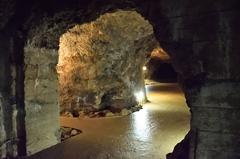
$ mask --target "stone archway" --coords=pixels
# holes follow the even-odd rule
[[[210,159],[215,158],[239,158],[239,144],[238,140],[239,134],[239,88],[239,70],[235,68],[239,64],[238,45],[239,14],[237,1],[218,1],[214,2],[204,1],[200,1],[193,4],[191,1],[184,1],[177,3],[168,0],[154,1],[120,1],[116,2],[106,1],[102,2],[94,1],[53,1],[48,2],[44,1],[34,2],[24,1],[20,3],[14,0],[10,1],[1,1],[3,4],[3,12],[5,16],[1,16],[1,23],[0,28],[2,32],[13,33],[8,36],[21,42],[27,40],[20,35],[11,35],[20,31],[24,37],[28,34],[28,44],[38,48],[37,52],[42,51],[56,52],[58,43],[59,36],[69,28],[78,23],[82,23],[95,18],[102,13],[111,11],[117,8],[128,9],[136,9],[153,24],[155,34],[163,47],[171,56],[177,72],[182,76],[182,80],[185,86],[185,91],[188,104],[191,108],[192,112],[191,130],[194,135],[190,136],[190,159],[195,158],[199,159],[204,158]],[[6,150],[9,156],[23,155],[26,153],[11,148],[22,146],[16,144],[15,138],[21,141],[25,142],[24,135],[15,135],[21,130],[11,129],[2,129],[2,125],[1,128],[5,134],[11,133],[11,137],[1,138],[1,149],[3,149],[1,156],[6,156]],[[24,118],[24,109],[23,104],[15,101],[16,93],[10,93],[10,95],[4,96],[3,99],[7,104],[0,104],[5,108],[12,106],[14,110],[17,110],[22,118]],[[17,68],[9,58],[11,50],[13,47],[11,41],[6,41],[10,50],[6,51],[6,55],[2,53],[5,68]],[[12,110],[7,118],[4,118],[4,122],[10,122],[12,126],[16,118]],[[16,80],[16,75],[12,74],[12,80],[6,81],[6,85],[11,85]],[[18,51],[22,51],[23,46],[19,49],[14,51],[13,56],[23,56]],[[21,62],[17,63],[18,70],[23,71],[23,66]],[[12,88],[8,87],[6,92],[12,92]],[[23,87],[24,83],[20,80],[18,84]],[[17,91],[21,88],[12,85]],[[1,76],[1,82],[7,79]],[[22,101],[24,97],[18,96]],[[6,91],[1,89],[1,94]],[[8,144],[10,140],[13,144]],[[220,65],[223,60],[224,64]]]
[[[58,124],[58,111],[56,99],[57,99],[56,93],[52,93],[57,91],[56,81],[57,77],[52,75],[48,80],[49,74],[55,74],[54,68],[52,67],[56,65],[57,61],[53,59],[51,63],[45,63],[46,57],[49,58],[56,59],[58,47],[58,39],[62,33],[73,26],[77,23],[79,23],[78,18],[74,19],[72,15],[76,13],[70,11],[57,12],[52,16],[40,17],[39,19],[35,19],[31,17],[29,21],[33,20],[32,21],[27,35],[27,42],[25,48],[24,47],[25,55],[26,71],[27,74],[28,68],[36,69],[29,74],[25,79],[25,83],[29,83],[27,88],[25,84],[25,107],[26,115],[25,119],[26,123],[26,142],[28,146],[27,148],[28,154],[36,153],[41,150],[58,143]],[[111,12],[118,8],[122,8],[116,5],[115,6],[108,8],[108,5],[99,7],[100,13],[90,13],[93,14],[89,17],[87,15],[85,20],[81,20],[80,24],[81,23],[88,21],[106,12]],[[49,122],[41,122],[36,125],[36,121],[40,121],[41,118],[46,120],[46,117],[50,119]],[[41,130],[45,132],[44,134],[40,133],[36,127],[43,125],[45,125]],[[53,97],[48,97],[49,101],[42,100],[49,94],[53,95]],[[48,86],[53,92],[44,92]],[[46,81],[51,81],[52,84],[46,84]],[[46,125],[51,125],[52,127],[50,130]],[[41,141],[38,145],[33,141]],[[41,114],[47,113],[47,116],[41,116]],[[125,6],[123,8],[127,8],[132,5]],[[38,67],[42,67],[39,72]],[[38,63],[39,66],[34,65]],[[162,29],[164,30],[167,26]],[[169,46],[165,44],[165,42],[164,45]],[[37,87],[38,91],[36,91]],[[33,92],[31,91],[35,89]],[[34,97],[33,99],[30,97]],[[156,27],[155,25],[152,26]]]
[[[59,111],[58,100],[58,92],[60,92],[60,107],[61,111],[79,111],[83,109],[103,109],[106,101],[102,100],[111,91],[120,91],[119,94],[115,93],[113,97],[109,97],[112,109],[120,109],[131,107],[136,105],[136,100],[134,95],[140,91],[144,92],[144,82],[142,70],[142,66],[144,65],[146,56],[155,48],[158,43],[154,37],[152,28],[149,23],[145,20],[135,11],[116,11],[116,12],[103,15],[93,23],[84,24],[83,26],[77,25],[68,31],[60,39],[60,52],[58,65],[58,69],[60,76],[60,90],[57,89],[58,82],[55,67],[57,63],[58,55],[56,49],[39,48],[34,46],[29,43],[25,46],[25,94],[26,121],[27,137],[28,153],[32,154],[44,148],[58,143],[57,131],[59,126],[58,115]],[[83,106],[79,105],[76,101],[80,102],[79,98],[84,99],[91,95],[91,101],[87,103],[83,103]],[[44,132],[37,130],[35,121],[39,121],[38,126],[42,124],[43,118]],[[94,74],[89,75],[91,67],[95,69]],[[130,19],[127,21],[134,21],[134,24],[129,24],[123,20]],[[100,89],[96,92],[92,88]],[[96,103],[95,99],[101,102]],[[68,92],[78,92],[72,94]],[[67,106],[70,102],[72,106]],[[88,86],[89,81],[92,85]],[[41,141],[37,140],[41,137]],[[51,129],[48,128],[51,124]]]

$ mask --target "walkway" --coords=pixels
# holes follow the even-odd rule
[[[83,130],[83,133],[68,140],[63,143],[57,145],[35,155],[29,158],[36,159],[36,158],[47,159],[165,159],[165,155],[170,152],[171,152],[175,145],[182,140],[189,129],[189,113],[188,108],[185,103],[185,99],[177,84],[167,83],[156,83],[150,86],[147,86],[148,97],[151,102],[144,105],[143,109],[128,116],[121,117],[93,119],[77,119],[61,118],[61,125],[73,127]]]

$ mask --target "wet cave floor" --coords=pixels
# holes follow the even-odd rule
[[[187,133],[189,129],[190,115],[188,107],[186,105],[184,95],[176,83],[157,83],[155,82],[150,85],[146,86],[147,90],[147,95],[150,102],[145,104],[141,110],[130,115],[120,117],[98,118],[71,118],[61,117],[60,121],[62,126],[71,127],[82,130],[81,134],[71,138],[57,145],[47,149],[28,158],[34,159],[38,158],[45,159],[165,159],[166,154],[172,151],[175,145],[182,140]]]

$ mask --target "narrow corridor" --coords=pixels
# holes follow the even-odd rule
[[[81,119],[61,118],[61,125],[81,129],[83,133],[64,142],[39,153],[29,158],[56,159],[165,159],[166,154],[172,151],[175,145],[182,140],[187,133],[189,129],[190,116],[188,107],[186,105],[185,98],[177,84],[173,83],[154,83],[145,87],[147,87],[147,94],[150,102],[144,105],[143,109],[128,116],[108,118],[87,118]]]

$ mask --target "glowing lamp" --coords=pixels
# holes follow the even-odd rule
[[[146,65],[145,67],[144,65],[142,69],[144,70],[142,71],[144,71],[148,70],[147,69]]]

